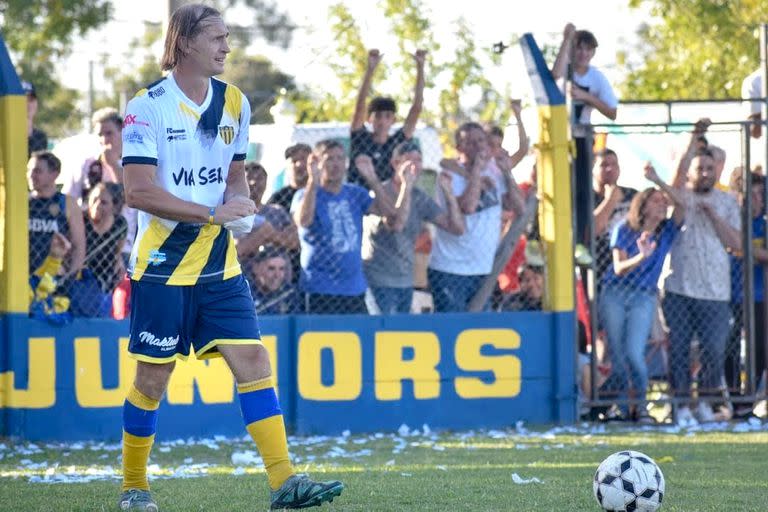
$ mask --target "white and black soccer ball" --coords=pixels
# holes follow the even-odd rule
[[[661,508],[665,492],[665,481],[661,470],[651,457],[636,451],[625,450],[613,454],[606,458],[599,466],[595,474],[593,484],[594,495],[603,510],[617,512],[655,512]]]

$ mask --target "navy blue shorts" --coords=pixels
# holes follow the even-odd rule
[[[178,358],[187,359],[192,346],[198,359],[221,356],[216,345],[249,344],[260,344],[260,334],[253,301],[247,281],[242,274],[226,280],[187,286],[172,286],[153,282],[131,281],[131,319],[129,353],[138,360],[157,363],[166,363]]]

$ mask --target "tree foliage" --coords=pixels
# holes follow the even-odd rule
[[[627,74],[621,89],[622,98],[654,100],[679,99],[716,99],[740,97],[741,80],[758,66],[759,56],[758,24],[768,21],[768,2],[761,0],[630,0],[629,5],[634,8],[647,7],[658,21],[642,26],[639,32],[640,44],[628,55],[621,55],[619,61]]]
[[[261,38],[270,43],[285,49],[291,45],[293,33],[297,27],[292,21],[287,13],[279,10],[276,2],[268,0],[213,0],[207,2],[222,13],[229,8],[242,7],[247,7],[252,16],[251,20],[239,20],[235,23],[227,19],[233,41],[239,46],[247,47],[254,38]],[[171,9],[175,9],[185,4],[200,3],[200,0],[171,0]]]
[[[324,90],[314,90],[305,87],[287,96],[297,109],[297,122],[317,122],[333,120],[347,120],[352,118],[358,89],[367,65],[367,50],[362,39],[361,31],[353,15],[344,3],[338,3],[329,7],[328,15],[331,29],[336,44],[327,62],[337,79],[337,83]],[[376,72],[373,83],[373,91],[385,73],[386,64],[382,62]]]
[[[55,75],[54,68],[55,63],[70,54],[74,38],[83,35],[107,22],[113,12],[110,0],[0,0],[0,18],[2,22],[3,36],[16,63],[19,75],[35,84],[41,107],[35,122],[54,137],[78,127],[72,125],[71,118],[79,95],[76,91],[63,88]]]
[[[477,48],[475,35],[464,19],[460,18],[455,23],[455,31],[453,36],[457,43],[455,53],[449,61],[443,65],[448,76],[448,85],[439,94],[439,116],[442,139],[446,148],[453,148],[453,134],[460,124],[470,120],[494,123],[504,125],[509,116],[503,97],[496,91],[484,72],[484,58],[491,60],[490,49]],[[479,98],[475,103],[468,104],[466,97]]]
[[[434,84],[433,78],[440,73],[440,67],[436,62],[435,56],[440,47],[432,31],[429,12],[421,0],[384,0],[382,8],[391,28],[391,32],[397,39],[399,54],[394,63],[394,67],[400,71],[401,90],[397,94],[399,104],[410,104],[413,98],[413,88],[416,77],[416,71],[415,62],[412,56],[417,49],[427,50],[427,63],[428,71],[425,76],[426,88],[431,88]],[[429,124],[435,122],[434,113],[424,110],[421,116],[421,120]]]
[[[274,4],[260,0],[218,0],[212,3],[221,11],[240,5],[248,6],[254,13],[254,25],[229,25],[232,39],[230,46],[232,50],[228,57],[222,79],[238,86],[248,98],[252,106],[251,123],[268,123],[273,121],[268,109],[275,103],[275,98],[281,89],[295,89],[292,78],[276,69],[273,63],[264,57],[247,55],[243,49],[257,36],[284,48],[290,44],[292,33],[295,27],[286,14],[279,12]],[[158,59],[153,47],[162,46],[162,25],[147,23],[143,35],[130,41],[118,67],[105,65],[105,77],[110,85],[107,96],[96,106],[122,106],[126,97],[130,99],[135,92],[161,76]],[[137,67],[125,66],[127,62],[138,63]],[[172,6],[177,9],[183,2],[177,2]]]
[[[438,61],[437,55],[440,48],[432,30],[429,12],[421,0],[383,0],[380,4],[383,18],[390,27],[399,51],[397,55],[387,55],[374,76],[371,96],[383,94],[394,97],[400,105],[408,105],[412,102],[415,79],[415,63],[412,55],[416,49],[428,50],[428,64],[426,74],[427,88],[441,87],[437,109],[426,104],[420,119],[438,128],[445,146],[451,146],[453,132],[461,122],[469,119],[505,123],[508,117],[506,102],[485,76],[484,67],[492,63],[490,49],[479,48],[472,30],[463,19],[457,20],[455,31],[451,36],[457,43],[455,51],[445,61]],[[338,81],[333,90],[315,91],[305,88],[296,91],[290,98],[297,110],[296,122],[337,121],[351,121],[358,90],[367,64],[367,50],[359,26],[347,7],[340,2],[329,9],[329,18],[335,44],[328,62]],[[396,90],[391,90],[391,83],[383,80],[391,78],[395,71]],[[478,103],[468,104],[467,97],[475,98]]]
[[[275,103],[279,91],[284,90],[292,91],[295,87],[292,77],[276,69],[273,63],[265,57],[248,55],[242,50],[234,48],[227,58],[227,64],[221,78],[229,83],[236,84],[247,97],[251,106],[251,124],[258,123],[270,123],[274,121],[269,110]]]
[[[95,99],[94,109],[107,106],[118,108],[122,108],[126,102],[132,98],[135,93],[161,76],[158,61],[151,48],[159,42],[162,37],[162,28],[160,24],[146,23],[144,34],[129,41],[118,65],[110,65],[106,60],[106,54],[102,63],[104,67],[104,76],[109,84],[105,95]],[[134,67],[127,63],[133,63]]]

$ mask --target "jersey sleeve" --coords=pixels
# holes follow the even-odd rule
[[[159,126],[158,118],[149,106],[145,91],[144,95],[134,97],[127,105],[122,135],[123,145],[122,160],[124,166],[130,164],[157,165],[158,159],[157,132],[163,128]]]
[[[614,227],[611,233],[609,245],[611,249],[620,249],[628,253],[631,253],[635,242],[634,237],[631,236],[631,232],[625,220]]]
[[[239,129],[237,138],[235,142],[235,152],[232,159],[234,161],[240,161],[245,160],[247,154],[249,141],[249,131],[251,112],[249,101],[245,95],[241,93],[242,99],[242,104],[239,122]]]

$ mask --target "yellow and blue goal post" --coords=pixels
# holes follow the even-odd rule
[[[557,338],[559,348],[555,362],[559,377],[554,384],[554,405],[560,417],[567,417],[574,412],[572,399],[575,387],[576,353],[576,324],[574,278],[571,177],[570,162],[569,118],[564,94],[557,85],[532,34],[528,33],[521,37],[520,44],[533,88],[539,116],[539,134],[537,163],[539,204],[539,231],[546,258],[546,290],[544,307],[554,314],[554,334]]]

